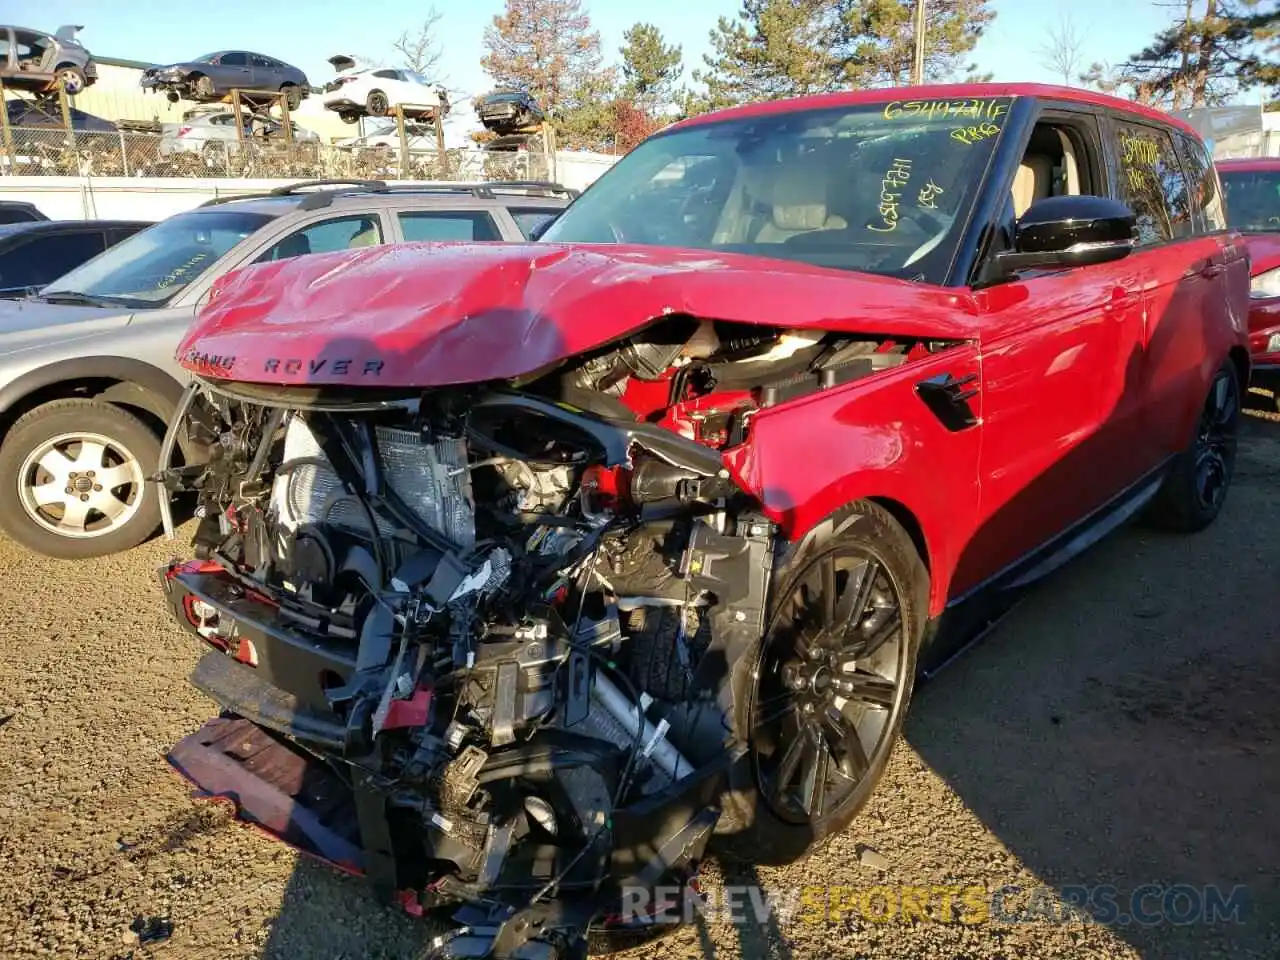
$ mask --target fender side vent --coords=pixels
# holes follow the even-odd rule
[[[968,402],[979,393],[975,385],[978,378],[977,373],[958,379],[948,372],[919,382],[915,386],[916,393],[949,431],[958,432],[976,425],[978,420]]]

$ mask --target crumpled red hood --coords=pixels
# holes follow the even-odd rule
[[[512,378],[618,339],[667,313],[686,313],[700,318],[895,336],[966,340],[977,336],[968,295],[904,281],[746,256],[650,247],[532,243],[451,244],[416,243],[302,257],[250,267],[224,276],[180,345],[178,359],[188,370],[208,376],[257,383],[428,387]]]

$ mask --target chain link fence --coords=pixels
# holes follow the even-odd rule
[[[303,139],[292,143],[265,138],[188,140],[173,136],[120,131],[104,133],[10,126],[0,150],[0,174],[20,176],[179,177],[320,179],[324,178],[459,181],[552,179],[548,154],[540,151],[485,151],[477,149],[401,149],[397,146],[347,147]]]

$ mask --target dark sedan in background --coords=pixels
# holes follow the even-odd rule
[[[198,102],[208,102],[222,99],[233,90],[281,92],[287,95],[289,108],[295,110],[310,91],[308,80],[303,70],[274,58],[246,50],[232,50],[213,53],[188,61],[153,67],[144,72],[139,84],[143,89],[164,91],[172,102],[182,99]]]
[[[122,240],[152,225],[143,221],[105,220],[67,221],[38,220],[0,225],[0,299],[16,299],[28,295],[91,259]]]
[[[497,90],[480,98],[476,105],[476,111],[485,129],[500,134],[508,134],[537,127],[545,118],[543,112],[531,95],[526,92],[517,90]]]
[[[27,223],[35,221],[46,221],[50,219],[32,203],[20,201],[0,201],[0,225],[19,223]]]

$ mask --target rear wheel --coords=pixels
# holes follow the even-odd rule
[[[883,774],[902,726],[913,687],[917,653],[927,611],[928,574],[908,534],[886,511],[874,504],[860,501],[833,518],[825,533],[814,537],[780,570],[767,629],[759,646],[752,675],[735,698],[737,733],[749,745],[749,761],[736,771],[728,831],[720,840],[728,853],[756,863],[776,864],[793,861],[850,823],[866,803]]]
[[[386,94],[381,91],[376,90],[369,93],[366,103],[366,108],[369,116],[380,117],[386,116],[389,110],[389,101]]]
[[[1242,393],[1235,365],[1229,359],[1217,371],[1203,405],[1192,442],[1175,460],[1169,474],[1145,516],[1153,525],[1177,532],[1196,532],[1208,526],[1221,511],[1233,476],[1242,406]]]
[[[71,399],[50,402],[28,412],[13,425],[0,448],[0,527],[12,538],[35,552],[62,559],[84,559],[132,548],[154,532],[160,522],[157,496],[147,479],[157,468],[161,441],[147,425],[123,409],[100,401]]]
[[[83,91],[87,85],[87,80],[81,68],[68,64],[60,66],[57,70],[58,80],[67,95],[74,96]]]

